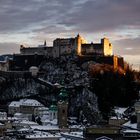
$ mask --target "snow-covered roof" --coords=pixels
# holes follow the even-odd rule
[[[71,138],[75,139],[78,138],[76,139],[80,138],[78,139],[84,139],[83,134],[82,132],[73,132],[67,133],[69,132],[62,132],[61,135],[65,137],[65,136]]]
[[[0,121],[4,121],[8,120],[7,117],[0,117]]]
[[[58,120],[57,119],[53,119],[55,120],[50,121],[51,124],[56,125],[57,125]]]
[[[50,119],[44,119],[46,120],[42,120],[42,122],[49,123],[51,123]]]
[[[136,133],[140,134],[140,131],[136,130],[132,130],[129,129],[125,130],[124,129],[123,133]]]
[[[5,112],[0,112],[0,115],[7,115],[7,113]]]
[[[16,117],[0,117],[0,121],[15,121],[19,119]]]
[[[35,139],[40,138],[38,139],[44,138],[42,139],[46,138],[48,139],[51,138],[49,139],[57,138],[61,138],[61,136],[53,134],[46,133],[42,132],[42,133],[31,134],[26,136],[26,139]]]
[[[40,126],[31,126],[32,129],[37,130],[59,130],[58,126],[50,125],[43,126],[39,125]]]
[[[38,106],[41,107],[39,106],[43,107],[43,105],[39,102],[37,100],[31,99],[22,99],[19,101],[12,101],[9,105],[9,107],[20,107],[20,105],[34,106]]]
[[[109,119],[114,120],[127,120],[127,118],[123,118],[119,116],[113,116]]]
[[[69,125],[69,128],[78,128],[79,129],[83,127],[80,125]]]
[[[125,127],[130,127],[136,129],[137,129],[137,123],[133,123],[133,124],[129,121],[124,124],[122,125]]]
[[[9,107],[21,107],[19,106],[23,103],[20,101],[12,101],[9,105]]]
[[[0,126],[3,126],[5,124],[0,123]]]
[[[22,104],[22,105],[27,106],[43,106],[41,103],[36,100],[32,99],[28,99],[24,100],[24,102]]]
[[[127,108],[122,108],[116,107],[115,110],[116,115],[117,113],[122,114],[126,111]]]
[[[34,125],[38,125],[38,123],[31,121],[25,120],[23,120],[19,123],[21,124],[25,124]]]
[[[20,132],[27,131],[27,132],[32,130],[28,128],[22,128],[18,130]]]
[[[14,116],[20,116],[24,114],[21,113],[15,113]]]
[[[38,110],[41,111],[39,110],[44,111],[49,111],[49,108],[47,107],[38,107],[37,110]]]

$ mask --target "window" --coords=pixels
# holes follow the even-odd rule
[[[63,115],[65,112],[64,108],[62,111]]]

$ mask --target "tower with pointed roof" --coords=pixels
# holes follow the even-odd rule
[[[63,87],[60,91],[58,105],[58,124],[60,128],[67,128],[67,124],[68,110],[68,95],[66,89]]]
[[[52,103],[49,108],[49,115],[50,121],[55,120],[53,119],[57,119],[57,115],[58,111],[57,106],[55,103],[55,100],[53,98]]]
[[[44,48],[47,44],[46,43],[46,39],[44,42]]]

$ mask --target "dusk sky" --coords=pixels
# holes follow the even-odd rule
[[[134,68],[139,68],[140,64],[140,0],[0,0],[0,54],[11,53],[19,53],[19,45],[22,44],[26,46],[36,46],[43,43],[45,39],[48,45],[52,46],[52,42],[55,38],[68,37],[75,37],[79,33],[89,42],[100,42],[100,38],[106,37],[110,39],[110,41],[113,45],[114,50],[114,54],[120,55],[124,57],[130,64],[133,64]]]

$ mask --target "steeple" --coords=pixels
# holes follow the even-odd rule
[[[64,85],[64,81],[62,79],[61,85],[62,87],[59,94],[59,101],[67,101],[68,97],[68,94],[66,90]]]
[[[56,105],[56,100],[54,99],[52,99],[52,103],[49,108],[49,113],[50,119],[51,121],[55,119],[57,119],[57,115],[58,109]]]
[[[60,90],[59,97],[59,101],[65,101],[63,102],[67,101],[68,97],[68,94],[65,88],[64,87]]]
[[[46,46],[46,39],[44,42],[44,46]]]
[[[57,110],[56,101],[53,97],[52,102],[52,103],[49,109],[52,110]]]
[[[80,34],[78,33],[77,37],[80,37]]]

